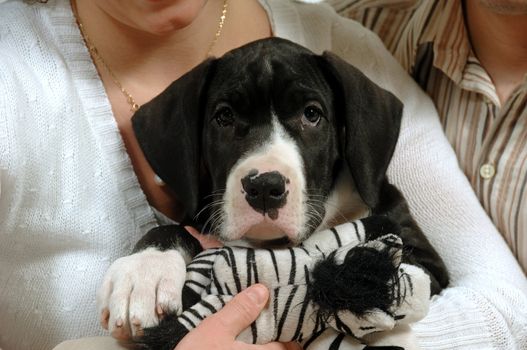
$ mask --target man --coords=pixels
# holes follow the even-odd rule
[[[444,130],[457,155],[461,167],[468,178],[481,203],[503,236],[524,270],[527,271],[527,39],[527,0],[521,0],[378,0],[329,0],[340,14],[359,21],[377,33],[389,49],[403,66],[432,98],[439,112]]]

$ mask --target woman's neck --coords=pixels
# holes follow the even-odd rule
[[[118,77],[137,76],[149,76],[158,81],[167,79],[168,83],[203,60],[205,56],[217,30],[223,4],[221,0],[208,1],[196,19],[186,27],[164,35],[157,35],[134,28],[119,21],[97,6],[96,2],[89,0],[77,0],[77,6],[78,16],[83,25],[84,30],[91,42],[97,49],[100,55]]]
[[[78,16],[83,25],[85,32],[104,60],[124,87],[137,95],[139,104],[146,102],[159,93],[173,81],[205,59],[218,28],[224,4],[224,0],[208,0],[194,21],[187,26],[164,35],[158,35],[142,31],[117,20],[102,9],[93,0],[76,0]],[[212,56],[219,56],[234,48],[254,40],[270,36],[271,30],[267,15],[257,0],[228,0],[228,6],[225,20],[220,37],[212,49]],[[98,61],[99,72],[103,69]]]

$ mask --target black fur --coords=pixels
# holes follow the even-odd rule
[[[358,192],[376,217],[386,217],[386,222],[369,222],[380,227],[370,232],[387,233],[399,232],[406,250],[402,260],[423,267],[431,276],[433,293],[437,293],[449,283],[445,266],[412,217],[405,200],[398,190],[387,182],[386,172],[398,138],[403,106],[394,95],[371,82],[364,74],[331,53],[317,54],[286,40],[273,38],[257,41],[232,51],[221,58],[207,60],[173,83],[160,95],[142,107],[132,118],[133,127],[140,145],[151,166],[175,193],[185,208],[185,220],[200,228],[210,215],[210,210],[198,212],[216,199],[221,198],[229,172],[238,159],[262,143],[270,133],[271,109],[289,135],[297,142],[303,157],[306,185],[317,198],[327,198],[334,189],[336,178],[343,167],[348,166]],[[379,289],[354,306],[359,311],[372,305],[386,307],[394,293],[382,288],[393,276],[393,268],[387,255],[371,259],[374,252],[358,249],[341,268],[345,278],[355,278],[357,287],[378,285]],[[328,261],[319,266],[312,299],[324,304],[328,317],[339,306],[339,293],[346,292],[361,296],[368,288],[351,290],[336,288],[323,291],[325,274],[335,275],[335,264]],[[160,230],[149,234],[137,245],[136,250],[154,245],[166,249],[184,249],[192,256],[198,249],[194,241],[186,238],[182,243],[174,236],[182,234],[181,230]],[[324,110],[324,117],[316,128],[305,128],[297,121],[307,101],[317,100]],[[230,128],[220,127],[215,116],[225,103],[232,107],[233,119]],[[319,200],[310,204],[323,216],[324,207]],[[309,225],[314,228],[320,224],[320,218],[313,214]]]
[[[430,243],[413,218],[411,214],[406,201],[397,188],[384,180],[380,192],[381,201],[372,211],[373,216],[383,215],[390,220],[396,222],[401,229],[395,232],[402,238],[404,247],[403,262],[419,266],[425,270],[430,277],[431,281],[431,291],[432,295],[437,294],[448,285],[449,281],[447,270],[441,258]],[[373,239],[378,236],[366,238]]]
[[[325,52],[322,56],[318,57],[321,70],[325,73],[327,79],[334,91],[338,112],[342,117],[342,122],[345,128],[344,157],[347,162],[357,189],[363,200],[371,208],[376,207],[381,199],[380,192],[383,183],[386,179],[386,171],[394,151],[398,137],[403,107],[402,103],[390,92],[381,88],[375,84],[360,71],[337,56],[329,52]]]
[[[385,248],[379,251],[372,248],[359,246],[349,251],[345,258],[344,263],[338,264],[335,260],[335,252],[321,260],[315,265],[308,288],[309,300],[320,306],[319,315],[325,320],[336,317],[338,312],[344,310],[349,311],[357,315],[362,315],[376,308],[389,314],[389,309],[399,297],[396,292],[398,288],[398,267],[393,262],[393,254],[390,250],[393,242],[389,243]]]
[[[143,106],[135,114],[132,119],[132,125],[142,150],[156,174],[173,190],[184,205],[187,217],[192,217],[197,211],[202,199],[206,194],[200,185],[201,173],[201,131],[203,127],[203,119],[196,116],[202,115],[206,89],[214,70],[216,60],[209,59],[199,65],[169,86],[165,91]]]
[[[148,247],[156,247],[158,250],[163,251],[171,249],[179,249],[181,250],[190,256],[194,256],[198,254],[203,250],[198,240],[193,237],[182,225],[167,225],[157,227],[151,230],[137,242],[133,250],[133,253],[140,251]]]
[[[133,342],[133,346],[137,349],[139,349],[173,350],[176,346],[189,332],[185,327],[177,321],[177,315],[167,315],[160,323],[158,326],[151,328],[146,328],[143,335],[140,337],[136,337]]]

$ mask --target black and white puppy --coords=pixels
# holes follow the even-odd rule
[[[141,108],[132,119],[138,141],[153,169],[176,194],[185,207],[187,221],[215,235],[224,242],[243,240],[253,245],[299,244],[315,231],[331,226],[342,220],[374,215],[386,216],[401,227],[400,235],[407,250],[404,261],[423,267],[431,277],[433,293],[437,293],[448,284],[448,276],[442,261],[410,215],[406,202],[398,190],[386,180],[386,171],[397,141],[403,106],[395,96],[377,86],[358,70],[331,53],[319,55],[289,41],[273,38],[258,41],[234,50],[220,58],[207,60],[173,83],[163,93]],[[176,226],[158,228],[149,232],[137,245],[135,251],[170,250],[178,251],[187,261],[201,249],[197,241]],[[141,315],[134,315],[140,325],[152,325],[141,319]],[[184,266],[180,278],[184,280]]]

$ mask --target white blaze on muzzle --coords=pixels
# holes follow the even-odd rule
[[[228,176],[227,181],[223,207],[224,219],[220,234],[221,239],[227,241],[236,240],[244,237],[257,240],[267,240],[279,238],[286,236],[292,241],[299,241],[305,233],[307,220],[305,189],[306,183],[302,158],[297,145],[294,141],[286,132],[276,116],[273,116],[272,124],[273,128],[268,141],[264,142],[263,146],[247,154],[236,163]]]

